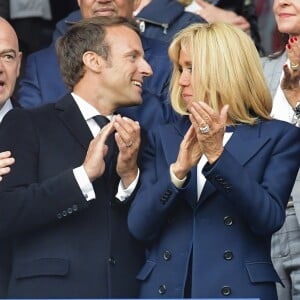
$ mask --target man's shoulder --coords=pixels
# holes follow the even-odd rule
[[[168,58],[168,45],[166,42],[156,39],[150,38],[145,36],[141,36],[142,43],[145,53],[147,52],[151,52],[151,55],[162,56],[167,56]]]
[[[52,43],[51,45],[45,48],[39,50],[30,54],[27,58],[27,62],[31,62],[36,61],[46,63],[50,61],[51,61],[52,64],[52,59],[56,59],[55,45]]]
[[[57,39],[58,38],[64,34],[65,34],[68,29],[70,25],[78,21],[82,18],[80,10],[78,10],[71,12],[69,15],[56,23],[55,29],[53,33],[53,41],[55,42]]]

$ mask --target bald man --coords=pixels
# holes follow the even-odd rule
[[[0,17],[0,123],[6,113],[13,108],[11,97],[14,91],[16,81],[19,75],[22,54],[19,50],[18,38],[13,28],[4,18]],[[10,271],[10,261],[9,240],[0,240],[0,298],[4,298],[6,296],[7,284]],[[10,157],[11,153],[8,151],[0,153],[0,180],[2,180],[2,175],[7,174],[10,170],[9,166],[14,162],[14,159]]]

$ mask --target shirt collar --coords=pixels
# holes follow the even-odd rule
[[[94,116],[101,115],[95,107],[90,104],[82,98],[73,92],[71,94],[73,97],[81,112],[81,113],[86,121],[87,121],[93,118]],[[108,115],[110,116],[105,116],[110,120],[112,119],[112,115]]]
[[[13,107],[10,99],[8,99],[4,104],[2,108],[0,110],[0,121],[1,123],[3,119],[7,112],[11,110]]]

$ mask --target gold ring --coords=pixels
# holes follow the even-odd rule
[[[290,63],[290,68],[294,71],[298,71],[299,69],[299,64],[296,64]]]
[[[126,145],[127,149],[128,148],[132,146],[133,144],[133,142],[131,141],[127,144]]]

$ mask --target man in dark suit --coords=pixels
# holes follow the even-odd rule
[[[135,189],[138,179],[137,155],[140,142],[140,128],[137,122],[114,114],[119,107],[141,104],[143,78],[152,74],[151,68],[143,58],[144,53],[136,25],[122,18],[89,18],[81,21],[74,25],[58,43],[57,50],[65,83],[72,92],[57,102],[28,111],[21,109],[11,110],[4,119],[0,133],[0,151],[10,149],[16,160],[10,173],[3,178],[0,188],[0,209],[3,213],[0,219],[0,238],[11,238],[13,243],[11,269],[8,292],[8,298],[123,298],[136,297],[138,288],[135,275],[143,259],[143,251],[128,233],[126,218],[131,196]],[[112,119],[111,123],[98,125],[96,120],[104,116]]]
[[[171,72],[171,64],[167,53],[168,45],[161,41],[147,38],[142,36],[142,43],[146,59],[153,69],[153,76],[145,79],[143,87],[143,105],[124,109],[123,108],[122,113],[131,118],[138,120],[143,128],[148,128],[171,120],[170,111],[167,99],[169,80]],[[61,77],[55,51],[55,46],[52,44],[49,48],[44,49],[29,56],[26,63],[24,75],[20,78],[20,86],[18,92],[18,99],[21,106],[27,108],[36,107],[46,103],[54,102],[67,93],[67,89]],[[54,44],[57,38],[65,34],[69,26],[83,18],[89,18],[95,16],[104,16],[108,17],[117,16],[132,18],[134,9],[138,6],[140,0],[109,0],[105,1],[87,0],[78,0],[80,10],[73,12],[66,18],[58,22],[53,37]]]
[[[17,78],[19,75],[22,55],[19,49],[18,38],[13,28],[5,19],[0,17],[0,122],[1,122],[6,113],[13,108],[13,105],[11,99],[15,86]],[[0,298],[6,297],[7,286],[8,282],[8,276],[10,268],[10,245],[8,240],[0,239]],[[2,176],[8,173],[10,169],[9,167],[14,161],[14,159],[10,157],[10,151],[5,151],[0,153],[0,181],[2,180]]]

